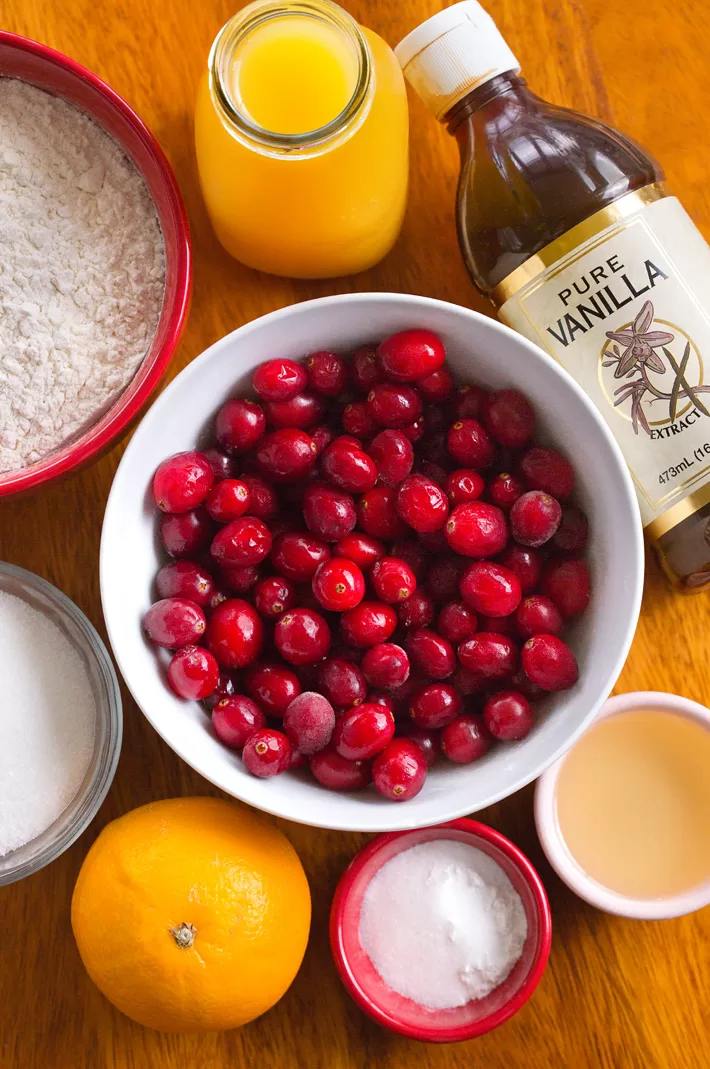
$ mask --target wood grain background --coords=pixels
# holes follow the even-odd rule
[[[554,941],[550,964],[534,999],[503,1029],[471,1043],[441,1048],[393,1037],[362,1016],[340,987],[327,946],[327,908],[338,876],[366,837],[282,824],[304,861],[314,896],[313,932],[303,969],[282,1002],[263,1018],[238,1031],[192,1038],[146,1032],[113,1010],[85,976],[71,936],[68,901],[83,855],[104,822],[151,799],[211,790],[162,743],[125,692],[125,743],[115,783],[92,829],[50,868],[19,884],[0,889],[0,1068],[5,1069],[218,1069],[240,1067],[331,1069],[461,1069],[474,1063],[492,1069],[707,1069],[710,909],[677,921],[642,923],[613,918],[584,905],[559,883],[542,856],[533,828],[531,788],[480,815],[527,851],[549,890],[554,918]],[[470,285],[459,258],[452,216],[457,164],[455,146],[416,100],[412,100],[412,186],[406,223],[398,246],[379,267],[359,277],[326,283],[297,283],[260,276],[229,259],[211,233],[196,181],[192,134],[194,91],[215,33],[233,12],[232,0],[0,0],[1,27],[47,42],[99,73],[137,109],[169,153],[185,196],[194,234],[195,290],[190,324],[170,376],[222,335],[256,316],[296,301],[343,290],[397,290],[425,294],[489,311]],[[488,6],[518,57],[532,86],[545,98],[595,114],[627,131],[659,156],[674,187],[706,235],[710,237],[707,132],[703,95],[710,80],[710,7],[684,0],[490,0]],[[0,503],[0,558],[34,570],[64,590],[103,631],[98,586],[99,535],[104,504],[122,449],[118,447],[90,470],[34,498]],[[617,689],[667,689],[710,704],[707,632],[710,599],[672,597],[650,560],[641,625]],[[413,26],[445,5],[439,0],[344,0],[349,12],[394,44]]]

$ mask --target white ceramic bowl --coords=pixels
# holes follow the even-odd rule
[[[710,881],[677,895],[654,899],[638,899],[625,896],[606,888],[587,874],[570,853],[561,834],[557,817],[555,800],[557,780],[565,759],[564,757],[552,765],[539,779],[535,793],[535,822],[540,842],[550,863],[564,883],[579,897],[603,911],[631,918],[648,920],[672,918],[690,913],[710,905]],[[598,719],[625,713],[635,709],[656,709],[692,719],[710,732],[710,709],[684,697],[662,692],[633,692],[609,698],[598,715]]]
[[[270,813],[316,826],[377,832],[431,825],[477,811],[517,791],[559,758],[596,714],[611,689],[624,662],[636,627],[643,581],[642,535],[634,490],[620,452],[600,415],[568,374],[538,348],[496,321],[461,307],[417,296],[384,293],[335,296],[294,305],[249,323],[213,345],[185,369],[155,402],[133,437],[116,474],[106,510],[101,547],[101,587],[106,624],[118,665],[139,707],[168,744],[197,771],[226,792]],[[248,390],[251,370],[271,356],[299,358],[311,351],[326,348],[346,350],[409,327],[428,327],[443,336],[451,366],[461,381],[478,381],[491,388],[514,385],[527,393],[539,412],[540,436],[563,449],[577,470],[579,500],[591,518],[594,598],[584,618],[570,633],[581,666],[580,681],[572,691],[546,700],[532,734],[523,742],[498,746],[472,767],[437,764],[420,795],[400,806],[384,800],[373,791],[344,795],[327,792],[301,772],[261,781],[244,772],[239,757],[219,744],[200,705],[180,700],[168,690],[155,653],[143,636],[140,620],[150,604],[154,577],[162,561],[150,488],[153,471],[166,456],[208,441],[215,412],[229,396]]]

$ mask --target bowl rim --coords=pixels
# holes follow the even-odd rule
[[[527,856],[508,838],[490,826],[468,818],[459,818],[429,827],[380,834],[355,855],[340,878],[332,901],[329,923],[329,935],[332,954],[342,982],[355,1003],[377,1023],[390,1030],[417,1040],[431,1042],[455,1042],[475,1038],[494,1029],[512,1017],[532,995],[539,983],[547,964],[552,942],[552,922],[550,906],[542,880]],[[361,987],[345,950],[343,932],[346,906],[355,881],[365,867],[390,843],[411,836],[417,836],[417,842],[430,841],[430,837],[438,838],[442,828],[464,832],[473,846],[482,841],[499,849],[516,867],[532,893],[538,927],[538,935],[534,958],[526,979],[509,1000],[491,1014],[470,1024],[438,1029],[425,1025],[416,1025],[402,1022],[371,999]]]
[[[132,128],[153,159],[160,173],[179,237],[175,259],[176,291],[171,314],[166,324],[164,341],[151,361],[149,350],[139,365],[138,371],[144,371],[144,378],[132,393],[130,381],[108,411],[114,413],[98,431],[96,423],[72,442],[32,465],[0,476],[0,497],[17,494],[35,489],[87,463],[103,451],[126,427],[139,412],[159,382],[179,342],[187,322],[192,288],[192,251],[189,223],[185,204],[173,169],[157,140],[143,121],[125,100],[95,73],[65,54],[33,39],[0,29],[0,47],[5,46],[37,57],[63,69],[95,89]],[[109,133],[122,149],[123,145]]]
[[[571,748],[543,773],[536,784],[534,802],[534,812],[537,834],[544,852],[553,869],[570,890],[587,903],[605,912],[640,920],[670,919],[694,912],[710,904],[710,879],[695,887],[676,895],[653,899],[634,898],[611,890],[590,877],[573,858],[563,839],[556,816],[555,794],[558,777]],[[599,721],[642,708],[658,709],[693,720],[710,732],[710,709],[690,699],[667,692],[649,691],[635,691],[615,696],[607,700],[587,730]]]

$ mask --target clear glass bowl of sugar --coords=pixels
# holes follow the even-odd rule
[[[80,784],[60,813],[40,833],[0,856],[0,885],[8,884],[32,874],[50,863],[72,844],[93,820],[111,785],[119,757],[122,735],[122,703],[116,673],[105,646],[94,627],[76,605],[59,590],[41,578],[17,566],[0,562],[0,595],[12,595],[57,628],[79,659],[87,678],[95,712],[93,743]],[[0,786],[0,819],[11,820],[13,811],[4,792],[11,790],[6,774]],[[6,708],[5,714],[22,722],[23,708]],[[15,642],[22,638],[24,623],[10,638]],[[3,700],[0,690],[0,722],[3,714]],[[23,774],[18,752],[18,777]],[[11,603],[4,597],[5,608]]]

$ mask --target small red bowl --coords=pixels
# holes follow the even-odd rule
[[[431,1042],[453,1042],[475,1038],[501,1025],[520,1009],[534,991],[546,966],[551,944],[551,918],[548,900],[540,878],[530,862],[512,842],[493,829],[470,819],[462,818],[438,826],[380,835],[355,857],[341,878],[333,900],[330,918],[330,938],[333,955],[343,983],[354,1001],[379,1024],[394,1032],[419,1040]],[[528,933],[521,957],[505,980],[486,997],[452,1009],[429,1009],[397,993],[382,980],[360,943],[359,922],[363,896],[371,879],[388,860],[410,847],[435,839],[454,839],[476,847],[499,863],[522,900],[528,922]]]
[[[153,342],[132,380],[111,408],[86,432],[37,463],[20,470],[0,475],[0,497],[32,490],[86,464],[109,445],[138,413],[159,381],[179,341],[188,314],[191,288],[191,252],[188,220],[180,191],[170,164],[152,134],[125,101],[98,77],[73,60],[43,44],[0,30],[0,75],[24,80],[72,104],[92,117],[122,147],[144,179],[155,203],[165,243],[166,279],[162,310]]]

